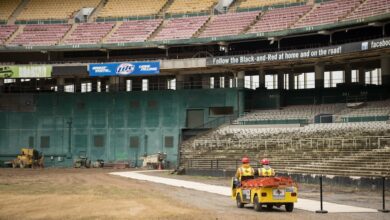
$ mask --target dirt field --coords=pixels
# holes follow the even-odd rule
[[[386,220],[390,218],[390,214],[377,213],[365,214],[332,214],[322,215],[295,209],[293,213],[287,213],[282,209],[275,209],[270,212],[255,213],[251,207],[241,209],[235,208],[235,202],[226,197],[212,194],[140,181],[109,175],[112,170],[100,169],[46,169],[42,170],[20,169],[0,169],[0,219],[128,219],[265,219],[319,219],[359,219]],[[165,173],[151,175],[160,175],[222,185],[230,184],[226,179],[217,178],[172,176]],[[306,195],[318,193],[307,187]],[[352,200],[346,195],[339,197],[345,200]],[[371,205],[375,206],[376,200]],[[366,195],[361,195],[364,199]]]

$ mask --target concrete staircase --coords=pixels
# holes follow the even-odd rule
[[[96,21],[94,20],[98,17],[99,13],[107,3],[109,1],[107,0],[101,0],[97,7],[94,10],[88,18],[88,22],[91,22]]]
[[[73,23],[71,28],[67,31],[63,37],[58,43],[58,45],[59,45],[63,44],[68,37],[73,33],[76,28],[77,28],[78,24],[74,23]]]
[[[15,22],[17,18],[25,7],[29,2],[29,0],[23,0],[14,11],[9,18],[7,24],[10,25],[15,24]]]
[[[5,40],[4,45],[6,45],[13,41],[16,37],[17,36],[22,33],[25,26],[26,25],[18,25],[18,27],[16,31],[7,39]]]
[[[295,24],[296,24],[302,21],[303,20],[316,9],[319,5],[320,4],[313,4],[313,7],[310,9],[312,10],[310,10],[296,21],[294,23],[287,28],[291,28],[295,26]]]
[[[265,14],[261,12],[260,12],[252,22],[239,33],[239,34],[243,34],[247,32],[249,30],[261,20],[261,17]]]
[[[368,1],[366,0],[362,0],[361,2],[360,0],[360,4],[356,6],[349,12],[347,14],[340,18],[340,21],[343,20],[353,13],[355,11],[359,9],[360,8],[364,7],[366,2]]]
[[[152,41],[161,31],[165,26],[168,21],[166,20],[162,20],[162,21],[158,27],[159,28],[156,28],[153,32],[146,40],[147,41]]]
[[[157,15],[158,18],[165,18],[165,13],[172,4],[173,4],[174,0],[167,0],[166,4],[161,8]]]
[[[103,37],[101,41],[99,42],[100,44],[105,43],[106,40],[114,33],[115,33],[115,32],[123,23],[123,21],[120,21],[116,22],[116,23],[112,29],[107,35]]]
[[[192,38],[196,38],[200,36],[200,35],[208,26],[213,21],[215,17],[214,16],[210,16],[202,26],[193,34]]]

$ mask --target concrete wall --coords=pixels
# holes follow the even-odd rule
[[[22,147],[33,147],[43,152],[49,158],[54,155],[54,161],[47,160],[47,162],[61,166],[69,166],[72,162],[72,157],[78,156],[81,151],[86,151],[89,158],[93,160],[102,159],[106,161],[125,160],[130,160],[140,165],[138,158],[144,154],[153,154],[159,152],[166,152],[172,165],[176,164],[181,129],[186,127],[186,115],[187,109],[204,109],[206,122],[216,118],[209,116],[208,107],[233,106],[235,112],[239,108],[237,99],[238,93],[236,89],[214,89],[210,90],[156,91],[121,93],[87,93],[69,94],[65,93],[47,94],[3,94],[0,98],[4,105],[0,105],[0,160],[4,161],[14,157]],[[164,140],[166,136],[173,136],[173,147],[164,147]],[[138,147],[131,146],[130,137],[138,137],[139,143]],[[44,141],[49,136],[49,146],[44,148]],[[65,159],[64,161],[58,161],[58,157]],[[96,146],[100,138],[102,142]],[[69,151],[69,137],[71,142]],[[71,122],[71,127],[69,130],[69,122]]]

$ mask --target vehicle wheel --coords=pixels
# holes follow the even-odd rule
[[[236,203],[238,208],[243,208],[244,207],[244,203],[242,203],[241,199],[240,194],[237,194],[236,197]]]
[[[254,210],[257,211],[261,211],[262,210],[262,206],[261,203],[260,203],[257,195],[256,194],[253,200],[254,206]]]
[[[287,203],[286,205],[285,203],[285,208],[287,212],[292,212],[294,208],[294,203]]]
[[[273,209],[273,205],[271,204],[267,204],[267,209],[268,211],[272,211]]]

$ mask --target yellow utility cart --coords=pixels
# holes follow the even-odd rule
[[[243,208],[245,204],[254,204],[254,211],[261,211],[264,205],[268,210],[272,210],[273,206],[280,207],[284,205],[287,212],[292,212],[294,208],[294,205],[297,201],[298,188],[291,178],[287,177],[260,177],[260,178],[245,180],[240,182],[235,179],[232,180],[232,199],[236,201],[238,208]]]

